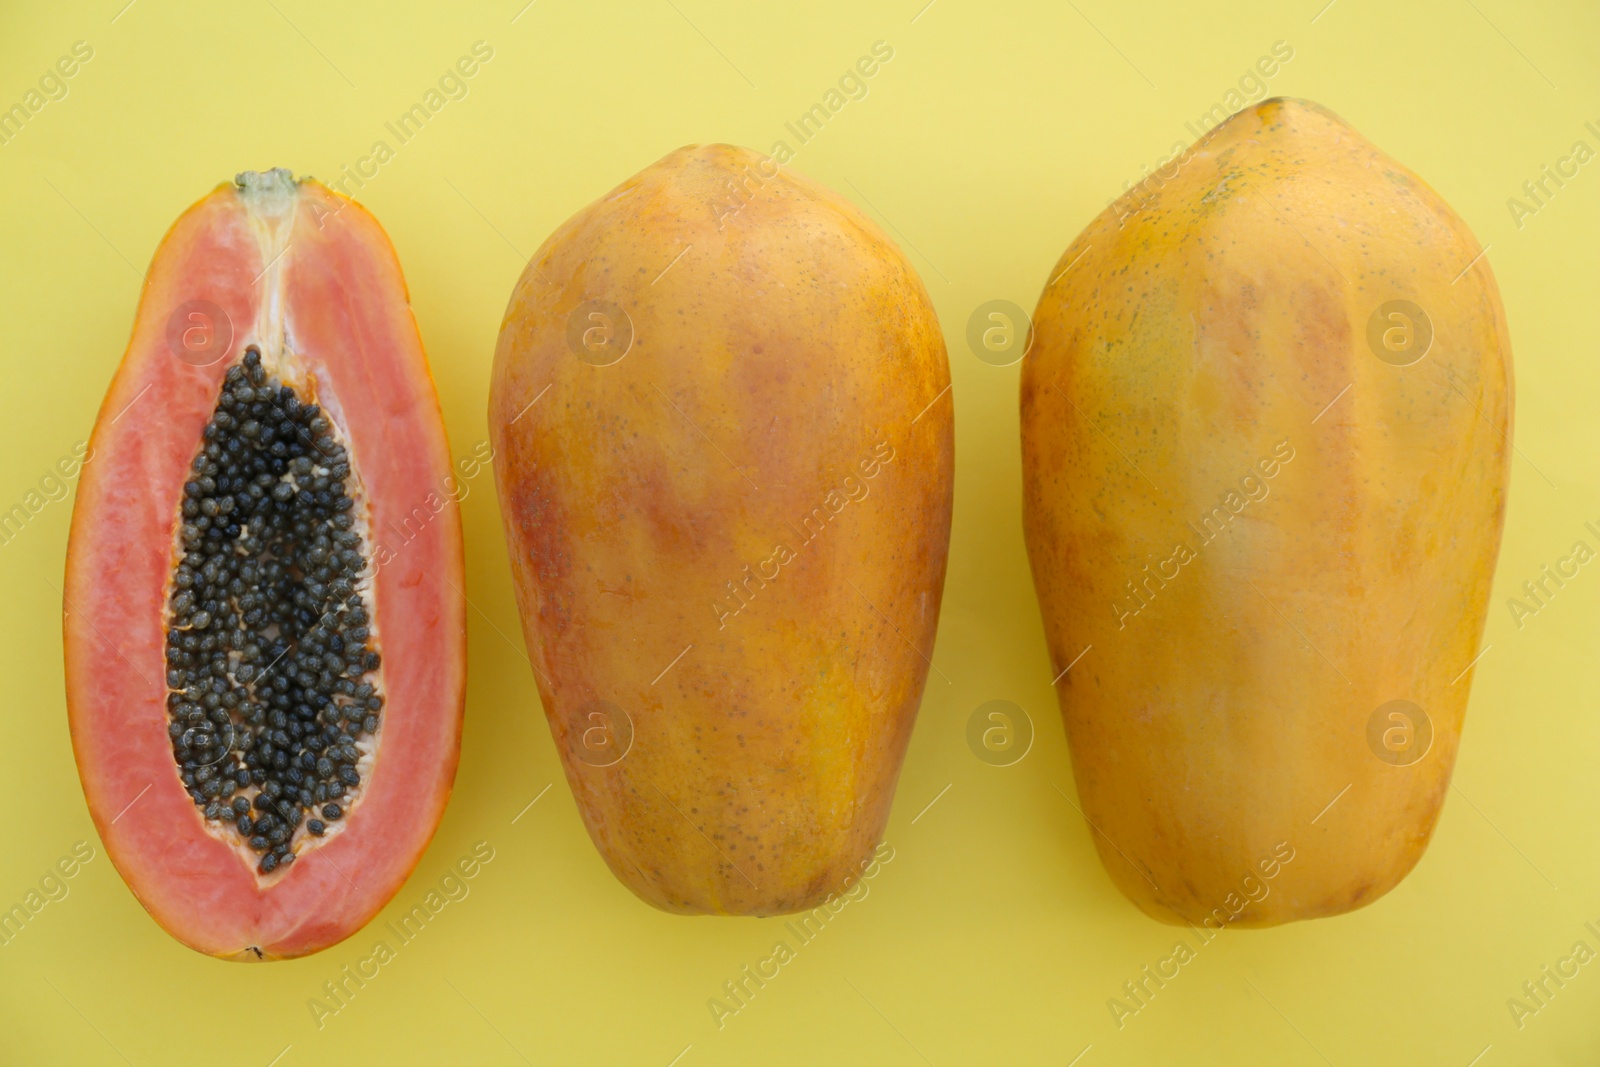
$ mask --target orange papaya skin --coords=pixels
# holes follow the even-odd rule
[[[1039,302],[1021,388],[1025,535],[1054,669],[1058,689],[1081,806],[1111,879],[1141,909],[1164,922],[1262,926],[1350,911],[1383,896],[1417,863],[1431,836],[1451,778],[1499,546],[1509,471],[1512,393],[1509,337],[1496,285],[1477,239],[1434,191],[1321,106],[1275,98],[1235,114],[1144,187],[1100,215],[1062,255]],[[1394,718],[1397,699],[1420,709]]]
[[[670,912],[767,915],[812,908],[862,875],[880,841],[930,661],[945,569],[952,501],[953,436],[946,348],[928,295],[905,257],[849,201],[747,149],[711,144],[677,150],[574,216],[537,251],[511,297],[496,353],[489,412],[498,489],[529,657],[558,751],[587,829],[614,874],[645,901]],[[580,336],[597,344],[591,363],[577,356]],[[587,301],[609,301],[615,312],[583,312]]]

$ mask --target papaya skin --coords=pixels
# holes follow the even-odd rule
[[[847,200],[747,149],[711,144],[676,150],[579,213],[549,237],[515,287],[498,342],[489,407],[497,484],[527,648],[551,731],[587,829],[612,872],[642,899],[669,912],[768,915],[808,909],[854,884],[880,841],[930,662],[944,576],[952,505],[953,433],[947,355],[929,296],[903,254]],[[634,338],[621,360],[601,367],[578,358],[568,339],[569,318],[587,301],[607,301],[626,312]]]
[[[1328,111],[1309,102],[1274,98],[1236,114],[1182,156],[1174,169],[1101,214],[1064,253],[1040,299],[1021,387],[1025,535],[1055,675],[1082,654],[1057,683],[1079,797],[1102,861],[1118,889],[1162,922],[1253,927],[1337,914],[1374,902],[1407,875],[1427,847],[1451,778],[1498,553],[1509,473],[1512,396],[1510,342],[1496,284],[1476,238],[1435,192]],[[1414,363],[1403,331],[1382,360],[1368,340],[1372,314],[1391,299],[1414,302],[1432,322],[1432,346]],[[1392,699],[1414,702],[1431,723],[1432,745],[1385,761],[1368,723]]]

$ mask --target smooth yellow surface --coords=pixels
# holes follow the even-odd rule
[[[1506,602],[1583,540],[1600,549],[1600,460],[1594,411],[1600,398],[1600,161],[1590,161],[1518,226],[1505,202],[1582,140],[1600,151],[1600,16],[1580,5],[1510,3],[1171,5],[960,3],[743,5],[677,0],[622,6],[559,3],[343,8],[292,0],[230,5],[113,2],[0,9],[0,106],[10,107],[81,39],[94,55],[0,152],[0,511],[40,490],[38,513],[0,551],[6,728],[0,748],[0,908],[23,903],[79,840],[94,852],[0,951],[0,1063],[252,1063],[817,1064],[1230,1064],[1587,1064],[1600,1060],[1600,960],[1587,963],[1518,1029],[1506,1002],[1600,929],[1600,702],[1594,691],[1600,564],[1587,564],[1519,627]],[[405,267],[458,459],[484,441],[489,364],[506,299],[529,254],[575,210],[680,144],[718,139],[767,149],[781,137],[797,149],[792,166],[849,196],[901,243],[929,286],[952,354],[957,450],[956,508],[949,580],[930,682],[886,835],[894,858],[807,944],[774,920],[670,917],[639,902],[609,874],[580,825],[524,661],[492,484],[480,474],[465,501],[471,653],[466,735],[456,793],[429,853],[388,910],[349,942],[306,959],[251,968],[202,958],[164,935],[125,889],[95,839],[71,762],[61,684],[58,592],[70,505],[48,473],[84,438],[130,329],[141,270],[177,212],[234,171],[281,165],[334,182],[384,138],[395,151],[359,193],[391,234]],[[1108,881],[1078,811],[1021,538],[1016,366],[992,367],[966,348],[967,316],[990,299],[1032,308],[1055,257],[1112,196],[1162,159],[1278,40],[1295,49],[1266,90],[1317,99],[1428,181],[1490,246],[1517,357],[1517,440],[1504,549],[1454,782],[1433,844],[1410,878],[1373,906],[1340,918],[1220,935],[1118,1029],[1106,1004],[1184,936],[1141,915]],[[1033,747],[1011,767],[981,762],[967,746],[969,714],[989,700],[1011,700],[1033,719]],[[881,39],[895,54],[807,145],[785,130]],[[481,39],[495,53],[407,144],[385,130]],[[387,930],[464,858],[488,855],[466,887],[404,945]],[[719,1030],[706,1004],[782,939],[793,955]],[[308,1003],[350,966],[374,975],[318,1027]],[[368,964],[378,939],[391,943],[388,963]]]

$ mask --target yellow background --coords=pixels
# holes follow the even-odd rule
[[[104,856],[80,795],[64,720],[58,594],[71,502],[50,503],[0,554],[5,602],[0,618],[0,908],[19,902],[78,840],[97,856],[0,953],[0,1063],[208,1063],[757,1064],[1572,1064],[1600,1062],[1600,962],[1591,963],[1519,1031],[1505,1002],[1600,922],[1600,703],[1594,688],[1600,564],[1592,564],[1519,630],[1505,601],[1599,522],[1600,162],[1593,162],[1519,229],[1505,203],[1600,121],[1600,16],[1592,5],[1493,0],[1148,6],[914,0],[755,5],[709,0],[330,5],[294,0],[19,5],[0,8],[0,106],[10,106],[80,39],[95,55],[0,153],[0,511],[19,501],[87,433],[128,334],[144,266],[175,215],[236,170],[281,166],[327,179],[355,161],[479,39],[495,56],[359,194],[391,234],[404,265],[458,458],[483,441],[490,355],[512,281],[548,232],[595,197],[682,143],[722,139],[766,150],[879,39],[895,56],[791,165],[852,197],[907,249],[933,296],[951,349],[958,445],[955,525],[943,619],[930,680],[887,833],[895,860],[720,1031],[706,1003],[781,936],[782,920],[687,919],[653,912],[612,879],[581,828],[525,663],[490,475],[465,500],[471,665],[464,746],[455,796],[418,871],[375,925],[316,957],[259,967],[219,963],[182,948],[147,917]],[[1055,257],[1112,196],[1162,156],[1280,39],[1295,50],[1268,89],[1321,101],[1432,184],[1489,245],[1515,343],[1518,436],[1506,537],[1457,775],[1431,850],[1402,886],[1364,911],[1270,931],[1226,931],[1119,1031],[1106,1005],[1124,983],[1169,953],[1178,932],[1145,919],[1111,887],[1079,815],[1020,533],[1017,367],[986,366],[966,348],[966,319],[981,302],[1004,298],[1031,309]],[[481,840],[495,852],[471,887],[319,1030],[306,1003]],[[989,699],[1016,701],[1038,727],[1032,752],[1010,768],[980,763],[964,741],[968,714]]]

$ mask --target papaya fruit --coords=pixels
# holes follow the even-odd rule
[[[1142,910],[1163,921],[1258,927],[1344,912],[1375,901],[1408,874],[1427,846],[1450,782],[1497,559],[1509,474],[1512,392],[1509,334],[1492,272],[1469,228],[1429,186],[1318,104],[1273,98],[1237,113],[1094,220],[1063,254],[1040,298],[1020,389],[1025,535],[1082,809],[1112,881]]]
[[[190,207],[167,233],[148,270],[130,342],[100,408],[73,513],[64,589],[65,677],[72,743],[88,806],[107,853],[141,904],[176,939],[206,954],[248,961],[314,953],[358,930],[394,895],[430,840],[450,792],[457,763],[464,696],[463,550],[442,418],[397,258],[378,222],[361,207],[311,180],[276,171],[242,174]]]
[[[678,149],[571,217],[537,251],[512,292],[495,353],[489,412],[497,485],[527,650],[557,750],[589,834],[613,873],[641,899],[670,912],[765,915],[809,909],[858,878],[879,842],[930,663],[947,556],[952,499],[953,431],[946,350],[930,298],[910,264],[875,224],[837,194],[746,149],[715,143]]]

